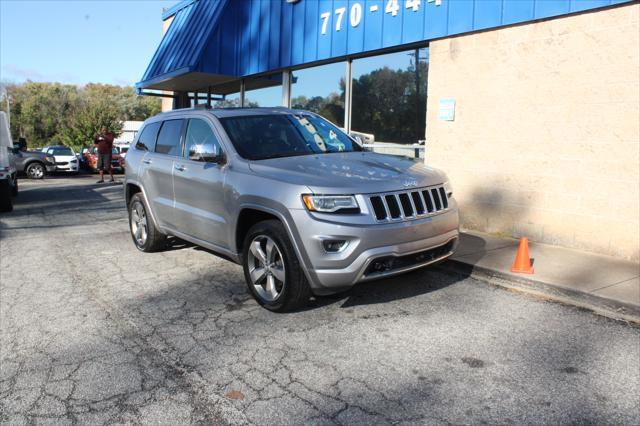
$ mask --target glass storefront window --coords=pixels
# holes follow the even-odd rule
[[[304,109],[317,113],[340,127],[344,127],[344,107],[345,91],[344,78],[346,67],[345,62],[340,62],[311,68],[293,71],[291,90],[291,104],[292,108]]]
[[[240,93],[239,92],[226,95],[224,100],[212,101],[212,108],[236,108],[240,107]]]
[[[282,74],[278,73],[263,77],[254,79],[247,79],[245,82],[245,107],[274,107],[282,105]]]
[[[389,142],[407,144],[415,143],[425,139],[428,60],[428,48],[413,50],[355,60],[352,64],[353,102],[351,117],[351,131],[373,134],[375,142]]]

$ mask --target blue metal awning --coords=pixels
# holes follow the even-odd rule
[[[180,90],[180,77],[198,71],[202,56],[211,35],[216,27],[228,0],[202,1],[188,0],[169,10],[173,16],[173,20],[170,25],[145,72],[141,81],[135,84],[137,89],[157,89]],[[203,74],[194,78],[202,80],[203,86],[209,80],[216,82],[221,81]],[[192,78],[190,82],[190,89],[194,88]],[[226,80],[223,76],[222,81]]]
[[[249,77],[254,87],[267,86],[274,83],[263,76],[287,69],[298,68],[388,52],[425,46],[430,40],[570,14],[635,1],[631,0],[430,0],[412,2],[380,0],[185,0],[164,13],[164,19],[173,16],[172,22],[137,88],[176,91],[202,91],[211,88],[216,95],[239,91],[239,79]]]

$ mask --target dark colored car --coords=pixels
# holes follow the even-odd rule
[[[22,151],[17,148],[13,148],[13,151],[15,159],[15,165],[18,172],[26,174],[30,179],[42,179],[46,173],[50,173],[56,170],[55,160],[54,157],[43,152],[39,151]]]

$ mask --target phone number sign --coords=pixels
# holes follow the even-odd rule
[[[360,25],[363,17],[364,9],[362,3],[353,3],[350,8],[346,17],[347,11],[347,7],[341,7],[334,10],[321,13],[320,17],[321,21],[321,34],[326,35],[330,31],[334,31],[339,32],[345,25],[349,25],[354,28]],[[418,12],[423,3],[433,3],[437,6],[441,5],[441,0],[387,0],[383,12],[376,3],[372,5],[365,11],[371,14],[380,13],[384,13],[396,17],[401,7],[414,12]],[[335,25],[329,25],[332,12],[335,17]]]

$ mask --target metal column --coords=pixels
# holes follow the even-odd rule
[[[173,109],[188,108],[191,106],[191,101],[187,92],[175,92],[174,91],[175,95],[173,102]]]
[[[282,72],[282,106],[289,108],[291,107],[291,74],[292,76],[290,69]]]
[[[245,80],[243,79],[241,79],[240,84],[240,107],[245,107]]]
[[[345,106],[344,125],[344,129],[348,135],[351,131],[352,92],[352,60],[350,59],[346,61],[345,84]]]

